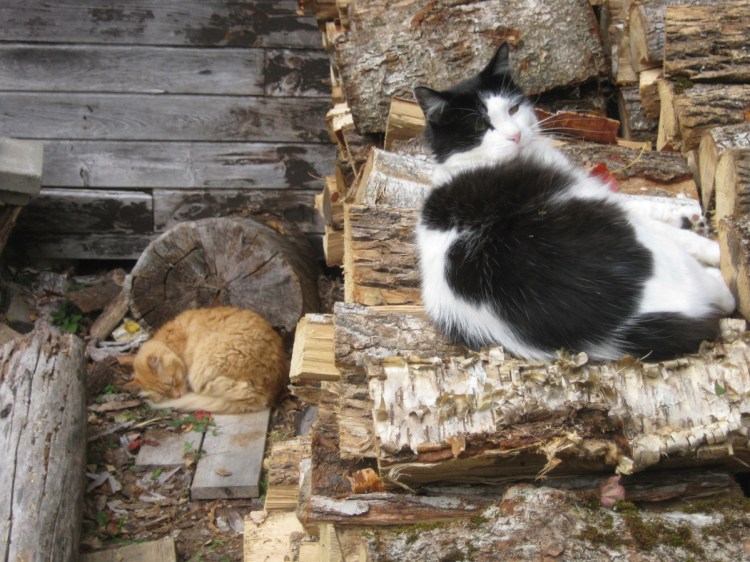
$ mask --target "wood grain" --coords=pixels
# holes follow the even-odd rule
[[[65,562],[77,561],[83,503],[86,441],[86,402],[84,348],[82,340],[69,334],[62,336],[41,325],[34,332],[3,347],[0,351],[0,443],[4,457],[0,469],[0,542],[3,546],[2,560],[59,560]]]
[[[198,141],[325,142],[328,138],[323,119],[328,103],[325,99],[305,98],[279,98],[185,95],[176,99],[170,96],[150,95],[55,93],[26,94],[2,92],[0,96],[0,128],[8,136],[42,139]]]
[[[314,17],[296,15],[297,3],[293,0],[241,0],[230,2],[214,0],[58,0],[51,2],[16,0],[4,0],[0,7],[0,41],[121,44],[126,45],[161,45],[219,47],[257,47],[290,46],[311,48],[320,46],[320,35]]]
[[[133,189],[205,189],[218,190],[229,189],[319,189],[321,178],[331,173],[335,152],[335,145],[314,143],[220,142],[166,142],[157,144],[138,141],[81,141],[45,140],[45,152],[43,185],[53,187]]]

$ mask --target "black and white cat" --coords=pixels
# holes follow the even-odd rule
[[[718,320],[734,311],[734,299],[718,271],[719,250],[716,242],[648,216],[643,205],[612,192],[604,181],[575,166],[543,136],[531,105],[510,76],[507,45],[502,45],[489,65],[478,75],[442,92],[419,86],[413,91],[427,118],[426,137],[436,161],[432,189],[422,207],[417,233],[423,300],[428,315],[440,329],[456,341],[474,348],[498,343],[517,356],[532,359],[553,359],[559,349],[586,352],[592,359],[616,359],[626,354],[649,360],[658,360],[697,350],[701,341],[717,337]]]

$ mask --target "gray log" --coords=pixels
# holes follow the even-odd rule
[[[300,237],[280,233],[270,227],[250,219],[213,218],[182,223],[164,233],[146,248],[131,272],[130,310],[148,327],[154,330],[186,309],[211,306],[236,306],[253,310],[266,318],[274,326],[291,333],[302,315],[318,310],[317,267],[311,247]]]
[[[475,74],[487,64],[499,44],[506,41],[515,46],[511,53],[511,64],[520,85],[531,94],[582,82],[608,73],[592,8],[587,0],[559,0],[544,2],[525,0],[514,2],[495,0],[468,2],[456,0],[440,0],[428,3],[412,0],[395,3],[382,0],[359,1],[350,5],[351,31],[336,43],[336,57],[348,103],[360,132],[383,133],[391,96],[410,97],[413,86],[426,85],[443,89]]]
[[[0,446],[4,458],[0,466],[0,542],[3,546],[0,557],[4,561],[77,561],[83,503],[86,442],[85,382],[84,348],[81,340],[71,335],[59,335],[40,325],[32,334],[8,343],[0,351]]]

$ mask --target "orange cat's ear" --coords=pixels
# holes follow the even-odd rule
[[[159,356],[155,355],[149,355],[147,359],[147,363],[150,368],[155,371],[160,367],[161,363]]]

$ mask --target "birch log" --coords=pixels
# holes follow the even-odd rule
[[[317,310],[319,306],[317,287],[318,270],[313,251],[303,238],[289,234],[282,234],[270,227],[251,219],[237,218],[213,218],[181,223],[163,234],[146,248],[131,272],[130,309],[147,328],[156,329],[186,309],[213,306],[236,306],[253,310],[266,318],[274,326],[291,333],[303,314]]]
[[[607,469],[627,474],[658,464],[665,466],[689,466],[697,464],[746,462],[750,457],[746,427],[742,424],[750,409],[750,398],[744,390],[750,383],[750,347],[743,320],[725,323],[725,339],[705,345],[701,353],[666,362],[649,364],[626,357],[619,362],[591,363],[583,353],[573,357],[563,353],[552,363],[520,361],[493,347],[476,353],[450,346],[427,321],[413,314],[389,312],[387,308],[371,309],[340,303],[335,308],[337,360],[343,372],[365,370],[374,425],[370,448],[356,451],[359,456],[376,456],[384,477],[404,482],[489,480]],[[342,432],[347,424],[342,416]]]
[[[728,148],[750,148],[750,123],[746,122],[730,126],[712,128],[702,136],[698,152],[701,195],[704,209],[708,209],[714,194],[716,169],[719,159]]]
[[[664,74],[666,78],[674,80],[684,79],[694,82],[714,82],[746,83],[750,82],[750,54],[747,50],[747,46],[750,42],[750,0],[736,0],[726,3],[708,6],[690,6],[680,5],[667,8],[665,17],[664,66]]]
[[[52,560],[71,561],[80,559],[78,552],[83,505],[86,450],[86,393],[84,351],[83,342],[77,337],[52,333],[48,328],[39,326],[29,335],[9,342],[0,351],[0,449],[4,451],[0,471],[0,559],[7,562]]]
[[[383,1],[360,1],[352,2],[350,9],[351,31],[336,42],[336,57],[348,103],[360,132],[383,133],[391,97],[409,97],[413,87],[421,84],[443,89],[475,74],[485,66],[501,43],[506,40],[512,45],[511,64],[521,86],[530,93],[537,93],[558,87],[577,84],[606,74],[607,70],[592,8],[586,0],[558,0],[541,3],[531,0],[510,3],[499,0],[485,0],[469,3],[456,0],[439,0],[428,3],[410,0],[395,3]]]

